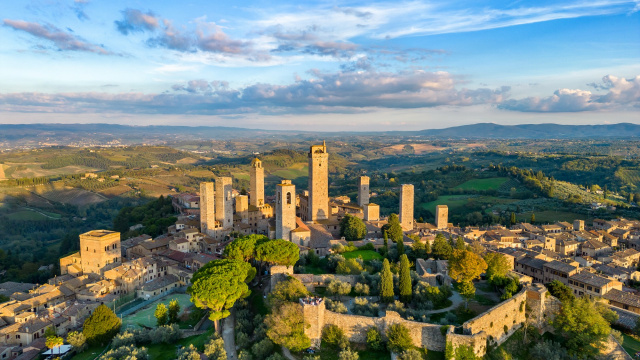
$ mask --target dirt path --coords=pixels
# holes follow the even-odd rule
[[[282,346],[282,353],[285,357],[286,359],[291,360],[298,360],[298,359],[294,357],[286,347]]]
[[[224,342],[224,347],[227,354],[227,359],[232,360],[237,359],[234,328],[235,328],[235,311],[231,309],[231,314],[223,320],[223,326],[222,335]]]

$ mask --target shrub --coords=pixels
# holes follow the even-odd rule
[[[283,356],[278,353],[273,353],[273,354],[266,358],[266,360],[286,360]]]
[[[173,324],[171,325],[166,325],[158,327],[148,332],[152,343],[156,344],[159,343],[173,343],[181,338],[182,333],[177,324]]]
[[[357,352],[346,347],[347,348],[342,349],[338,355],[338,360],[358,360],[359,356]]]
[[[132,345],[112,349],[100,356],[99,360],[145,360],[149,359],[146,348],[137,348]]]
[[[409,349],[405,351],[400,355],[400,359],[403,360],[421,360],[423,359],[422,355],[418,350],[414,349]]]
[[[274,348],[274,344],[268,339],[264,339],[252,345],[251,351],[256,359],[260,360],[264,359],[272,353]]]
[[[327,325],[323,328],[322,335],[322,340],[331,346],[335,347],[340,345],[345,342],[346,338],[342,329],[336,325],[331,324]]]
[[[385,344],[379,331],[376,327],[370,327],[367,333],[366,341],[369,348],[374,351],[380,351],[384,350],[385,346]]]
[[[369,295],[370,289],[368,285],[367,284],[357,283],[354,289],[357,294],[362,295]]]
[[[104,344],[108,342],[119,332],[121,325],[120,319],[105,305],[101,305],[96,308],[91,316],[85,320],[83,328],[83,334],[89,344],[94,345]]]
[[[339,313],[347,313],[347,311],[348,311],[346,307],[342,302],[338,301],[333,301],[327,298],[326,303],[327,309],[334,312]]]
[[[370,303],[366,298],[360,297],[356,297],[354,300],[354,305],[352,311],[353,314],[362,316],[377,317],[379,309],[379,305],[375,303]]]
[[[224,340],[219,337],[215,337],[210,340],[205,346],[204,350],[204,354],[208,357],[209,360],[226,360],[227,358],[226,350],[224,348]]]
[[[394,324],[389,327],[387,332],[388,342],[388,346],[391,351],[398,353],[413,347],[413,343],[408,330],[404,325],[400,324]]]
[[[83,352],[86,348],[86,339],[84,335],[80,332],[74,331],[68,333],[66,341],[78,352]]]
[[[200,356],[197,349],[192,345],[194,344],[191,344],[187,347],[183,347],[178,350],[177,355],[177,360],[199,360]]]
[[[136,343],[135,337],[134,333],[127,331],[123,332],[125,333],[118,334],[112,339],[111,346],[112,348],[116,348],[124,346],[135,345]]]

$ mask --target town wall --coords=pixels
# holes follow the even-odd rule
[[[519,329],[526,320],[525,313],[526,308],[527,292],[525,288],[510,299],[506,300],[478,316],[466,322],[462,325],[463,329],[463,334],[468,335],[478,334],[484,332],[486,337],[499,344],[503,343],[514,332]]]

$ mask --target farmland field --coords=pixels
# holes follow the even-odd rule
[[[546,210],[546,211],[535,212],[535,220],[537,224],[544,223],[554,223],[560,221],[573,222],[573,220],[578,219],[588,220],[591,217],[581,214],[563,211]],[[525,212],[527,213],[517,214],[517,220],[520,221],[529,222],[531,217],[532,212]]]
[[[4,166],[6,177],[15,179],[19,178],[36,177],[59,175],[74,174],[94,171],[98,169],[88,167],[71,165],[55,169],[42,169],[41,163],[27,163],[21,164],[17,163],[15,164],[5,164]]]
[[[470,190],[496,190],[504,183],[509,179],[505,177],[499,177],[497,178],[477,179],[473,179],[465,182],[455,187],[455,189]]]
[[[304,176],[308,176],[308,165],[304,163],[297,163],[286,169],[277,170],[271,174],[284,179],[293,179]]]
[[[0,164],[0,180],[6,179],[5,178],[5,174],[4,169],[5,165],[4,164]]]
[[[81,206],[98,203],[107,200],[105,196],[81,189],[64,187],[65,186],[54,185],[43,185],[37,186],[33,189],[34,194],[38,195],[48,200],[76,206]]]
[[[515,202],[517,200],[488,196],[464,195],[446,195],[438,197],[437,200],[421,204],[423,208],[435,214],[435,209],[437,205],[448,205],[450,214],[456,210],[466,206],[470,203],[476,203],[488,205],[503,204],[507,204]]]
[[[35,211],[25,210],[21,210],[10,214],[7,214],[6,217],[12,220],[23,220],[21,221],[30,220],[34,221],[45,220],[49,220],[50,218],[40,213]]]

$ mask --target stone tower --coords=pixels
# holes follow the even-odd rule
[[[314,145],[310,147],[310,151],[308,155],[309,161],[309,175],[308,184],[309,192],[308,207],[309,213],[308,220],[312,221],[328,219],[329,215],[328,194],[328,155],[325,142],[323,140],[323,145]]]
[[[260,207],[264,205],[264,169],[262,166],[262,162],[257,157],[251,162],[250,177],[250,204],[257,207]]]
[[[106,230],[94,230],[80,235],[80,255],[83,274],[87,275],[90,273],[102,275],[104,271],[121,264],[120,232]]]
[[[201,182],[200,185],[200,215],[201,231],[203,234],[207,234],[207,230],[215,228],[215,204],[214,200],[215,196],[214,191],[214,182]]]
[[[369,203],[363,206],[364,218],[365,221],[378,221],[379,219],[380,209],[379,205],[371,203]]]
[[[400,199],[399,220],[403,231],[408,231],[413,230],[414,214],[414,185],[410,184],[401,184]]]
[[[436,228],[440,230],[441,229],[446,229],[448,226],[448,206],[446,205],[438,205],[436,208],[436,212],[435,216],[436,220]]]
[[[309,326],[304,328],[304,332],[309,338],[314,346],[318,347],[321,341],[322,333],[325,323],[325,301],[316,302],[312,301],[307,301],[304,297],[299,300],[302,307],[304,320]]]
[[[574,219],[573,225],[574,231],[579,231],[584,230],[585,226],[584,224],[584,220],[582,220],[576,219],[575,221]]]
[[[370,189],[369,185],[370,181],[370,178],[366,176],[361,176],[358,180],[358,204],[360,207],[364,207],[365,205],[369,203],[369,193]]]
[[[276,233],[275,237],[278,239],[290,240],[290,232],[296,228],[296,210],[295,187],[291,182],[291,180],[282,180],[281,184],[276,184]]]
[[[236,209],[236,214],[239,215],[243,224],[248,224],[248,204],[249,204],[247,195],[239,195],[235,197]]]
[[[216,194],[215,200],[216,218],[225,230],[233,228],[233,210],[232,187],[232,177],[218,177],[215,182]]]

